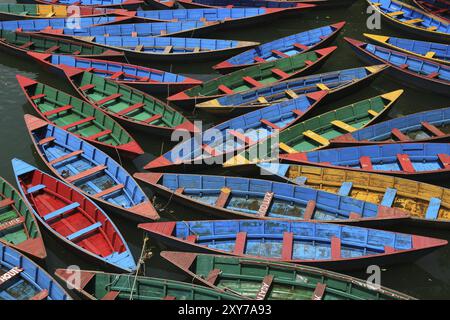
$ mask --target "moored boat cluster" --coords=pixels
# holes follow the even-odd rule
[[[0,51],[38,64],[43,71],[64,79],[77,96],[17,73],[17,83],[36,115],[24,114],[24,123],[37,154],[50,174],[20,159],[10,159],[17,189],[0,176],[0,300],[71,300],[73,294],[92,300],[311,300],[415,299],[409,295],[336,272],[411,262],[447,244],[444,239],[385,230],[392,225],[448,228],[450,221],[450,190],[436,184],[450,177],[450,107],[445,106],[388,120],[384,117],[402,96],[407,86],[449,97],[450,89],[450,52],[449,3],[444,0],[414,0],[414,6],[395,0],[367,0],[367,4],[388,23],[408,34],[407,38],[365,33],[366,40],[343,37],[365,66],[317,73],[339,48],[332,45],[347,23],[343,21],[325,24],[262,44],[252,41],[201,38],[215,32],[255,25],[289,16],[297,16],[326,7],[352,5],[352,0],[295,1],[273,0],[83,0],[35,1],[31,4],[0,4]],[[98,265],[104,271],[56,269],[57,282],[42,266],[47,254],[41,228],[77,255]],[[189,282],[149,277],[142,272],[149,243],[173,250],[158,252],[159,257],[189,278]],[[370,85],[380,74],[395,78],[399,87],[326,112],[322,110],[330,102]],[[147,154],[134,134],[137,130],[150,141],[180,136],[187,138],[130,173],[124,162],[142,158]],[[214,62],[207,81],[153,67],[162,63],[176,64]],[[114,219],[119,215],[144,234],[143,257],[135,258]],[[161,197],[179,204],[203,219],[186,221],[165,213],[141,187],[140,183]],[[221,119],[206,129],[200,123],[202,112]],[[227,175],[204,174],[209,169],[227,171]],[[83,280],[73,283],[74,275]]]

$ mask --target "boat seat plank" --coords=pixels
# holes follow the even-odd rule
[[[7,207],[15,203],[13,199],[9,198],[7,198],[0,201],[0,209]]]
[[[8,277],[4,276],[0,278],[0,286],[17,278],[18,276],[19,278],[20,273],[24,270],[18,267],[14,267],[2,275],[8,274],[10,276]]]
[[[294,99],[298,98],[298,96],[293,90],[289,89],[284,91],[289,98]]]
[[[329,91],[330,89],[329,87],[322,83],[317,83],[316,85],[320,90],[324,90]]]
[[[437,26],[431,26],[427,28],[427,30],[432,31],[436,31],[437,30]]]
[[[233,253],[236,255],[243,255],[245,251],[247,237],[247,233],[245,232],[240,232],[236,234],[236,239]]]
[[[87,84],[85,85],[84,85],[78,88],[82,91],[85,91],[95,88],[95,85],[93,84]]]
[[[203,144],[202,147],[203,150],[205,151],[209,154],[213,156],[215,156],[219,154],[215,149],[206,144]]]
[[[218,89],[225,94],[233,94],[234,92],[233,90],[222,84],[218,86]]]
[[[418,18],[414,18],[416,19],[412,19],[404,21],[403,22],[407,24],[414,24],[423,22],[425,20]]]
[[[137,32],[133,31],[131,34],[131,37],[137,37]]]
[[[49,294],[47,289],[45,289],[39,292],[29,299],[30,300],[43,300],[47,299],[47,298]]]
[[[253,86],[254,87],[262,87],[263,85],[263,84],[253,78],[249,76],[246,76],[242,78],[243,80],[244,81]]]
[[[314,132],[310,130],[308,130],[304,132],[303,133],[304,136],[313,140],[317,142],[321,145],[325,146],[329,144],[329,140]]]
[[[40,94],[38,94],[30,97],[30,99],[34,101],[34,100],[38,100],[43,98],[46,97],[46,94],[42,93]]]
[[[72,203],[62,208],[56,210],[50,213],[46,214],[43,218],[46,222],[47,221],[54,219],[63,215],[79,207],[81,205],[77,202]]]
[[[441,74],[438,72],[433,72],[431,73],[426,76],[427,78],[432,79],[436,78]]]
[[[145,106],[145,103],[141,102],[139,102],[132,105],[127,108],[124,109],[117,112],[115,113],[120,116],[126,115],[126,114],[141,108]]]
[[[281,128],[279,127],[268,120],[266,119],[261,119],[260,122],[265,125],[270,127],[276,130],[278,130]]]
[[[191,235],[190,235],[186,237],[186,241],[190,243],[196,243],[198,237],[196,236],[198,235],[193,234]]]
[[[205,279],[209,284],[214,285],[215,285],[216,282],[219,276],[222,272],[220,269],[212,269],[208,274]]]
[[[392,207],[393,204],[397,193],[397,189],[393,188],[386,188],[383,198],[380,204],[383,206],[390,207]]]
[[[258,63],[263,63],[267,62],[266,60],[258,56],[256,56],[255,58],[254,56],[254,61]]]
[[[284,232],[283,235],[282,250],[281,255],[281,259],[287,261],[291,260],[292,258],[293,248],[293,244],[294,236],[292,232]]]
[[[147,119],[143,120],[143,122],[149,124],[153,122],[162,118],[163,116],[160,114],[156,114],[152,116]]]
[[[67,240],[72,241],[73,241],[101,227],[101,222],[96,222],[96,223],[89,226],[73,233],[67,236]]]
[[[433,197],[434,198],[431,198],[425,215],[425,219],[432,220],[436,220],[438,217],[441,204],[441,199]]]
[[[266,216],[272,203],[274,197],[274,193],[272,192],[266,192],[263,199],[261,204],[258,210],[258,214],[261,218],[262,217]]]
[[[366,170],[373,170],[373,167],[371,159],[369,156],[361,156],[359,160],[361,168],[361,169]]]
[[[379,114],[377,111],[370,109],[368,110],[368,114],[374,117],[377,117]]]
[[[423,121],[425,122],[421,122],[422,127],[427,131],[437,137],[441,137],[447,135],[435,126],[429,123],[430,122]]]
[[[361,215],[359,213],[351,212],[350,212],[349,216],[349,220],[357,220],[361,219]]]
[[[121,97],[123,95],[120,93],[117,93],[113,94],[102,99],[96,102],[96,104],[101,105],[114,100]]]
[[[331,259],[335,260],[336,259],[340,259],[341,257],[341,239],[334,236],[331,239]]]
[[[256,300],[264,300],[269,292],[272,286],[274,276],[270,274],[264,277],[262,281],[261,286],[256,296]]]
[[[343,196],[349,196],[353,186],[353,183],[351,182],[343,182],[338,192],[338,195]]]
[[[226,205],[231,194],[231,189],[226,187],[223,187],[215,203],[215,207],[222,208],[224,208]]]
[[[402,64],[398,66],[400,69],[408,69],[409,68],[409,64]]]
[[[96,198],[101,198],[105,196],[113,193],[117,191],[122,190],[125,186],[122,184],[118,184],[114,186],[113,186],[102,191],[92,196]]]
[[[402,11],[397,11],[393,12],[387,13],[388,16],[393,17],[399,16],[404,14],[404,12]]]
[[[298,109],[295,109],[291,110],[291,112],[299,117],[302,117],[304,114],[304,112]]]
[[[316,285],[313,295],[311,299],[312,300],[322,300],[324,296],[326,289],[326,284],[320,283],[318,282]]]
[[[262,104],[267,104],[269,103],[265,97],[263,96],[261,96],[257,98],[257,101]]]
[[[53,46],[45,50],[44,53],[52,53],[60,49],[60,46],[54,45],[56,46]]]
[[[277,68],[273,68],[272,70],[271,68],[271,72],[283,79],[286,78],[290,77],[291,76],[282,70]]]
[[[143,44],[138,44],[134,49],[135,51],[140,52],[143,50],[144,46]]]
[[[47,117],[60,113],[66,111],[70,110],[74,107],[70,105],[66,105],[55,109],[44,112],[43,115]]]
[[[398,154],[397,157],[397,159],[403,171],[411,173],[415,172],[415,170],[411,161],[408,155],[406,154]]]
[[[280,149],[285,152],[290,154],[293,153],[297,153],[297,151],[286,144],[282,142],[280,142],[279,145],[279,149]]]
[[[304,215],[303,219],[306,220],[311,220],[314,214],[315,209],[316,205],[316,201],[312,200],[309,200],[305,208]]]
[[[201,51],[200,47],[194,47],[193,53],[199,53]]]
[[[118,291],[110,291],[106,293],[105,296],[102,297],[101,300],[110,300],[108,301],[114,300],[119,296],[120,292]]]
[[[164,297],[163,300],[176,300],[176,298],[177,297],[168,295]]]
[[[93,140],[97,140],[97,139],[108,135],[112,133],[112,131],[108,129],[107,129],[87,137],[88,138]]]
[[[314,62],[310,60],[305,60],[304,62],[307,66],[311,66],[314,65]]]
[[[294,181],[295,181],[296,184],[301,185],[305,185],[307,181],[307,177],[305,176],[300,176],[296,177]]]
[[[90,116],[79,120],[70,124],[68,124],[66,125],[61,127],[65,130],[71,128],[85,124],[94,120],[95,120],[95,117]]]
[[[24,216],[20,216],[13,219],[0,224],[0,232],[7,229],[10,229],[23,224],[25,222],[25,218]]]
[[[231,129],[227,130],[228,133],[242,142],[243,142],[247,145],[250,145],[254,143],[252,139],[246,136],[242,133],[239,132],[235,130],[229,130]]]
[[[437,154],[438,158],[442,165],[443,165],[444,169],[450,169],[450,156],[446,154]]]
[[[55,141],[55,137],[47,137],[43,139],[38,142],[39,145],[42,146],[48,143],[50,143],[54,141]]]
[[[271,49],[271,52],[279,57],[284,58],[289,57],[288,55],[278,50],[273,49],[272,51]]]
[[[430,51],[426,53],[425,56],[426,58],[430,58],[430,59],[434,57],[436,54],[436,52]]]
[[[398,128],[395,128],[391,130],[392,137],[393,136],[400,141],[411,141],[411,139],[406,135],[401,132]]]
[[[307,50],[310,48],[307,46],[299,43],[295,43],[292,45],[296,48],[301,50],[302,51]]]
[[[334,120],[330,123],[337,127],[345,131],[350,133],[355,131],[358,130],[354,127],[342,121],[338,120]]]
[[[19,48],[26,49],[27,49],[34,45],[34,42],[30,41],[28,42],[27,42],[19,46]]]
[[[110,79],[115,80],[121,77],[126,73],[122,71],[118,71],[111,75]]]
[[[85,151],[81,150],[77,150],[65,155],[55,159],[49,162],[50,165],[55,165],[53,164],[59,163],[66,160],[77,156],[82,154]]]
[[[66,179],[67,182],[71,183],[73,182],[84,178],[102,171],[106,169],[107,167],[103,165],[98,165],[100,166],[93,167],[89,169],[67,178]]]
[[[168,54],[172,52],[173,48],[173,46],[166,46],[164,49],[163,53],[166,54]]]
[[[37,192],[46,188],[46,186],[42,184],[37,184],[39,185],[33,186],[27,189],[27,193],[30,194],[36,193]]]

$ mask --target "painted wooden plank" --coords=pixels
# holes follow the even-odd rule
[[[281,128],[279,127],[268,120],[264,119],[261,119],[260,121],[261,123],[266,125],[276,130],[278,130]]]
[[[216,282],[219,276],[222,272],[220,269],[215,269],[211,270],[205,279],[206,281],[212,285],[214,285]]]
[[[282,78],[286,78],[290,77],[290,75],[283,71],[277,68],[273,68],[275,69],[271,69],[271,72],[277,75]]]
[[[264,300],[269,292],[272,286],[273,281],[274,277],[273,275],[266,275],[263,279],[261,286],[256,296],[256,300]]]
[[[401,132],[398,128],[395,128],[391,130],[391,134],[400,141],[411,141],[411,139],[406,135]]]
[[[400,165],[403,171],[411,173],[414,173],[415,171],[414,167],[408,155],[406,154],[397,154],[397,158]]]
[[[316,85],[320,90],[324,90],[329,91],[330,89],[329,87],[322,83],[317,83]]]
[[[343,182],[338,192],[338,195],[343,196],[349,196],[353,186],[353,183],[351,182]]]
[[[4,273],[0,276],[0,286],[6,283],[16,279],[20,274],[22,271],[23,273],[23,269],[16,266]]]
[[[168,54],[172,52],[173,48],[174,47],[170,45],[165,47],[163,52],[164,54]]]
[[[430,59],[434,57],[436,54],[436,52],[430,51],[426,53],[425,56],[426,58],[430,58]]]
[[[88,84],[84,85],[78,88],[82,91],[87,91],[91,89],[95,88],[95,85],[91,84]]]
[[[318,282],[316,285],[313,295],[311,298],[311,300],[322,300],[326,290],[326,284],[320,283]]]
[[[222,93],[227,94],[233,94],[234,92],[233,90],[222,84],[218,86],[218,88]]]
[[[42,94],[38,94],[30,97],[30,99],[34,101],[34,100],[38,100],[43,98],[46,97],[46,94],[40,93]]]
[[[45,215],[43,218],[45,221],[49,221],[50,220],[61,216],[79,207],[81,205],[77,202],[75,202],[66,206],[56,210]]]
[[[263,84],[253,78],[249,76],[246,76],[242,78],[243,80],[254,87],[262,87],[263,85]]]
[[[272,52],[272,53],[282,58],[285,58],[290,57],[288,55],[278,50],[274,49],[270,51]]]
[[[122,184],[118,184],[114,186],[113,186],[102,191],[92,196],[96,198],[101,198],[107,195],[109,195],[113,193],[123,189],[124,187],[124,185]]]
[[[446,134],[439,129],[435,126],[429,123],[430,122],[423,121],[425,122],[421,122],[422,127],[430,133],[437,137],[445,136]]]
[[[101,105],[114,100],[121,97],[123,95],[120,93],[115,93],[100,100],[95,102],[97,105]]]
[[[97,173],[107,168],[107,167],[103,165],[98,165],[100,166],[93,167],[87,170],[86,170],[74,175],[67,178],[65,179],[70,183],[76,181],[89,176]]]
[[[39,292],[29,299],[30,300],[43,300],[47,299],[47,298],[49,294],[47,289],[45,289]]]
[[[305,112],[302,111],[297,109],[293,109],[292,111],[291,109],[291,112],[299,117],[302,117],[303,116]]]
[[[432,79],[436,78],[441,74],[438,72],[433,72],[431,73],[427,75],[426,74],[426,78]]]
[[[306,130],[308,131],[303,132],[303,135],[308,138],[324,146],[329,144],[329,140],[314,132],[310,130]]]
[[[227,132],[228,133],[233,136],[235,137],[242,142],[243,142],[247,145],[253,144],[254,143],[251,138],[248,137],[244,134],[238,131],[234,130],[232,130],[228,129]]]
[[[266,216],[272,203],[274,197],[274,193],[272,192],[266,192],[262,202],[258,210],[258,215],[262,217]]]
[[[217,156],[219,154],[216,150],[216,149],[213,148],[206,144],[203,144],[201,148],[209,154],[213,156]]]
[[[81,150],[77,150],[72,152],[55,159],[49,162],[50,165],[55,165],[53,164],[59,163],[66,160],[77,156],[82,154],[85,151]]]
[[[66,237],[69,241],[73,241],[95,230],[101,227],[101,222],[97,222],[87,227],[75,232],[71,234]]]
[[[290,98],[293,99],[297,99],[298,97],[298,96],[293,90],[289,89],[287,90],[285,90],[286,95]]]
[[[56,46],[53,46],[45,50],[44,53],[52,53],[60,49],[60,46],[54,45]]]
[[[402,11],[397,11],[393,12],[387,13],[388,16],[392,17],[401,16],[399,15],[404,15],[404,12]]]
[[[198,237],[196,236],[198,235],[193,234],[195,235],[190,235],[186,237],[186,241],[190,243],[196,243]]]
[[[256,56],[255,58],[254,56],[254,61],[260,63],[268,62],[266,60],[260,57]]]
[[[99,138],[103,137],[112,133],[112,131],[108,129],[97,133],[87,137],[90,139],[95,140],[97,140]]]
[[[124,74],[125,76],[125,72],[121,71],[118,71],[111,75],[110,79],[115,80],[123,76]]]
[[[414,19],[412,19],[403,21],[404,23],[409,24],[416,24],[424,21],[422,20],[424,19],[416,18]]]
[[[359,161],[360,163],[361,169],[366,170],[373,170],[372,161],[371,163],[371,158],[368,156],[362,156]]]
[[[345,131],[350,133],[355,131],[358,129],[340,120],[334,120],[330,123],[337,127]]]
[[[307,50],[310,48],[307,46],[299,43],[295,43],[292,45],[296,48],[300,49],[302,51]]]
[[[334,236],[331,239],[331,259],[335,260],[340,259],[341,259],[341,239]]]
[[[376,117],[380,114],[376,111],[371,109],[368,110],[369,115],[374,116],[372,117]]]
[[[14,200],[10,198],[6,198],[0,201],[0,209],[7,207],[13,204],[14,204]]]
[[[122,110],[117,112],[116,114],[119,115],[126,115],[126,114],[141,108],[145,106],[145,104],[143,103],[136,103]]]
[[[238,232],[236,236],[235,246],[233,252],[236,255],[243,255],[245,251],[246,244],[247,238],[247,233],[245,232]]]
[[[431,198],[425,215],[425,219],[432,220],[436,220],[438,217],[441,203],[441,199],[433,197],[434,198]]]
[[[315,209],[316,205],[316,201],[312,200],[309,200],[306,206],[304,213],[304,220],[311,220],[313,216]]]
[[[281,255],[281,259],[284,260],[291,260],[292,258],[293,248],[294,234],[291,232],[284,232],[283,235],[282,250]]]
[[[449,169],[450,167],[450,156],[447,154],[439,154],[437,155],[439,160],[445,169]]]
[[[269,103],[267,99],[265,97],[261,96],[257,98],[257,101],[262,104],[267,104]]]
[[[46,188],[46,186],[42,184],[37,184],[39,185],[33,186],[27,189],[27,192],[28,194],[35,193]]]
[[[147,119],[143,120],[144,123],[150,124],[150,123],[160,119],[163,117],[161,114],[156,114],[152,116]]]
[[[392,188],[386,188],[382,201],[381,200],[381,205],[384,206],[388,207],[392,207],[393,204],[396,196],[397,190],[398,189]]]
[[[286,144],[282,142],[279,143],[279,148],[283,151],[290,154],[293,153],[297,153],[297,151]]]
[[[78,126],[92,121],[95,120],[95,117],[89,116],[91,117],[87,117],[74,122],[70,124],[68,124],[64,126],[62,126],[62,129],[66,130],[70,128]]]
[[[70,105],[66,105],[55,109],[44,112],[43,115],[47,117],[60,113],[66,111],[70,110],[74,107]]]
[[[22,224],[25,222],[25,217],[23,216],[21,216],[2,223],[0,223],[0,232],[7,229],[13,228]]]
[[[300,176],[296,177],[294,181],[295,181],[296,184],[301,185],[305,185],[307,181],[307,177],[305,176]]]
[[[218,198],[217,199],[215,205],[216,207],[223,208],[225,207],[231,194],[231,189],[226,187],[225,187],[223,188],[222,188]]]
[[[106,300],[110,301],[114,300],[119,296],[120,292],[118,291],[110,291],[106,293],[107,294],[100,299],[102,300]]]

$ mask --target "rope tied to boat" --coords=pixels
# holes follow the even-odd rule
[[[145,260],[150,258],[153,254],[151,252],[147,252],[146,249],[149,238],[150,237],[145,236],[144,239],[141,251],[140,257],[139,257],[137,266],[134,277],[133,283],[131,289],[129,300],[133,300],[133,296],[135,289],[141,266],[145,269]]]

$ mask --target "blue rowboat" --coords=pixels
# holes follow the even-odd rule
[[[235,152],[242,150],[271,136],[279,130],[286,128],[300,120],[303,116],[317,105],[326,95],[327,91],[320,91],[304,95],[296,99],[277,104],[239,116],[215,126],[203,132],[201,137],[197,136],[193,138],[180,143],[171,150],[148,163],[144,168],[148,170],[173,169],[183,169],[184,166],[190,166],[195,165],[199,167],[206,164],[221,164],[224,158]]]
[[[97,36],[95,37],[75,37],[75,39],[100,46],[109,49],[120,51],[124,53],[126,57],[132,59],[154,61],[160,61],[184,63],[188,61],[202,61],[210,59],[217,59],[235,54],[246,50],[252,47],[259,45],[259,43],[245,41],[190,38],[162,37],[143,37]]]
[[[199,21],[212,22],[221,21],[221,28],[228,28],[241,27],[269,21],[279,17],[285,12],[285,9],[269,8],[203,8],[201,9],[185,9],[163,10],[140,10],[130,13],[134,19],[144,22],[160,22],[183,21]],[[121,13],[122,15],[126,15],[128,13]]]
[[[93,73],[108,79],[114,80],[118,83],[128,85],[150,94],[159,94],[170,95],[190,88],[194,86],[202,84],[202,81],[190,78],[185,76],[151,68],[135,65],[111,61],[84,58],[73,56],[49,54],[34,52],[28,52],[28,55],[35,59],[47,70],[60,76],[65,77],[63,66],[67,66],[76,68]]]
[[[373,65],[373,66],[354,68],[307,76],[281,82],[259,88],[254,89],[241,93],[232,94],[196,104],[196,108],[209,112],[218,114],[229,113],[243,113],[278,103],[295,98],[300,95],[324,90],[328,91],[327,95],[322,101],[324,102],[339,98],[364,87],[372,81],[383,71],[389,66],[386,65]]]
[[[407,39],[385,36],[370,34],[364,34],[365,37],[377,43],[395,50],[400,51],[423,58],[439,63],[449,65],[450,63],[450,45],[438,43]]]
[[[138,225],[147,236],[171,248],[185,252],[209,253],[230,255],[249,258],[260,258],[271,261],[290,262],[336,270],[344,270],[365,268],[372,264],[382,266],[392,264],[409,262],[447,244],[446,240],[345,225],[296,221],[262,220],[217,220],[213,221],[192,221],[147,223]]]
[[[364,201],[354,199],[348,196],[351,187],[336,194],[291,184],[265,180],[234,177],[182,174],[154,173],[137,173],[133,176],[139,180],[151,185],[156,192],[172,199],[184,206],[209,214],[226,218],[277,219],[302,220],[341,223],[364,223],[377,224],[388,223],[409,217],[408,212],[398,209],[389,208]]]
[[[127,171],[110,157],[95,147],[72,134],[31,115],[25,115],[25,122],[34,146],[43,161],[56,176],[78,191],[89,197],[97,203],[103,206],[105,210],[116,212],[127,218],[137,220],[154,220],[159,218],[158,214],[145,194]]]
[[[379,173],[421,179],[429,179],[437,177],[443,179],[450,174],[450,143],[399,143],[392,144],[361,146],[323,150],[301,153],[282,154],[279,157],[281,161],[286,162],[334,168],[344,168],[349,170]]]
[[[121,9],[134,10],[146,4],[144,0],[21,0],[21,2],[26,3],[50,4],[53,5],[65,5],[72,6],[70,5],[83,6],[87,6],[103,8],[114,8]]]
[[[315,5],[305,4],[303,0],[295,1],[297,0],[292,0],[285,1],[281,0],[177,0],[177,2],[181,4],[186,8],[204,8],[227,7],[251,7],[278,8],[311,8]],[[162,2],[165,0],[152,0],[155,1]]]
[[[23,161],[18,159],[13,159],[12,164],[17,184],[23,197],[27,202],[35,216],[45,228],[69,247],[75,249],[92,260],[121,271],[132,272],[136,270],[137,266],[127,244],[119,231],[110,218],[93,202],[69,186]]]
[[[427,111],[413,114],[382,122],[377,124],[366,127],[330,140],[330,144],[336,146],[346,146],[376,144],[384,144],[415,142],[450,142],[450,107],[441,109]]]
[[[450,2],[447,0],[413,0],[414,3],[423,10],[430,13],[430,14],[438,16],[447,21],[450,21]]]
[[[0,300],[72,300],[65,290],[42,268],[36,264],[31,260],[17,251],[1,243],[0,244]]]
[[[60,33],[65,29],[75,28],[74,19],[55,18],[50,19],[34,19],[26,20],[4,21],[0,21],[0,29],[11,31],[34,32],[48,31],[56,34]],[[115,17],[100,16],[98,17],[82,17],[78,18],[76,27],[85,28],[96,26],[109,25],[116,23],[120,23],[128,21],[132,18],[124,16]]]
[[[261,63],[276,60],[312,50],[329,43],[336,37],[345,24],[345,22],[341,22],[330,25],[305,31],[275,40],[261,45],[255,48],[246,51],[230,58],[212,67],[221,73],[227,73],[235,71],[239,69],[255,65]]]
[[[413,34],[420,37],[441,42],[450,43],[450,27],[449,22],[445,20],[397,0],[366,0],[376,11],[380,13],[384,21],[402,30]]]
[[[203,35],[216,29],[216,27],[220,25],[220,22],[185,21],[180,22],[166,22],[144,23],[132,23],[109,25],[93,26],[89,27],[75,28],[66,27],[62,29],[43,30],[43,32],[56,35],[72,37],[80,36],[85,37],[108,36],[133,37],[148,37],[171,36],[194,36]]]
[[[397,78],[402,84],[408,84],[419,89],[428,90],[444,95],[450,96],[450,67],[445,65],[434,62],[421,58],[379,46],[366,43],[350,38],[343,38],[349,43],[360,59],[368,63],[384,63],[390,66],[386,72],[393,77]]]

